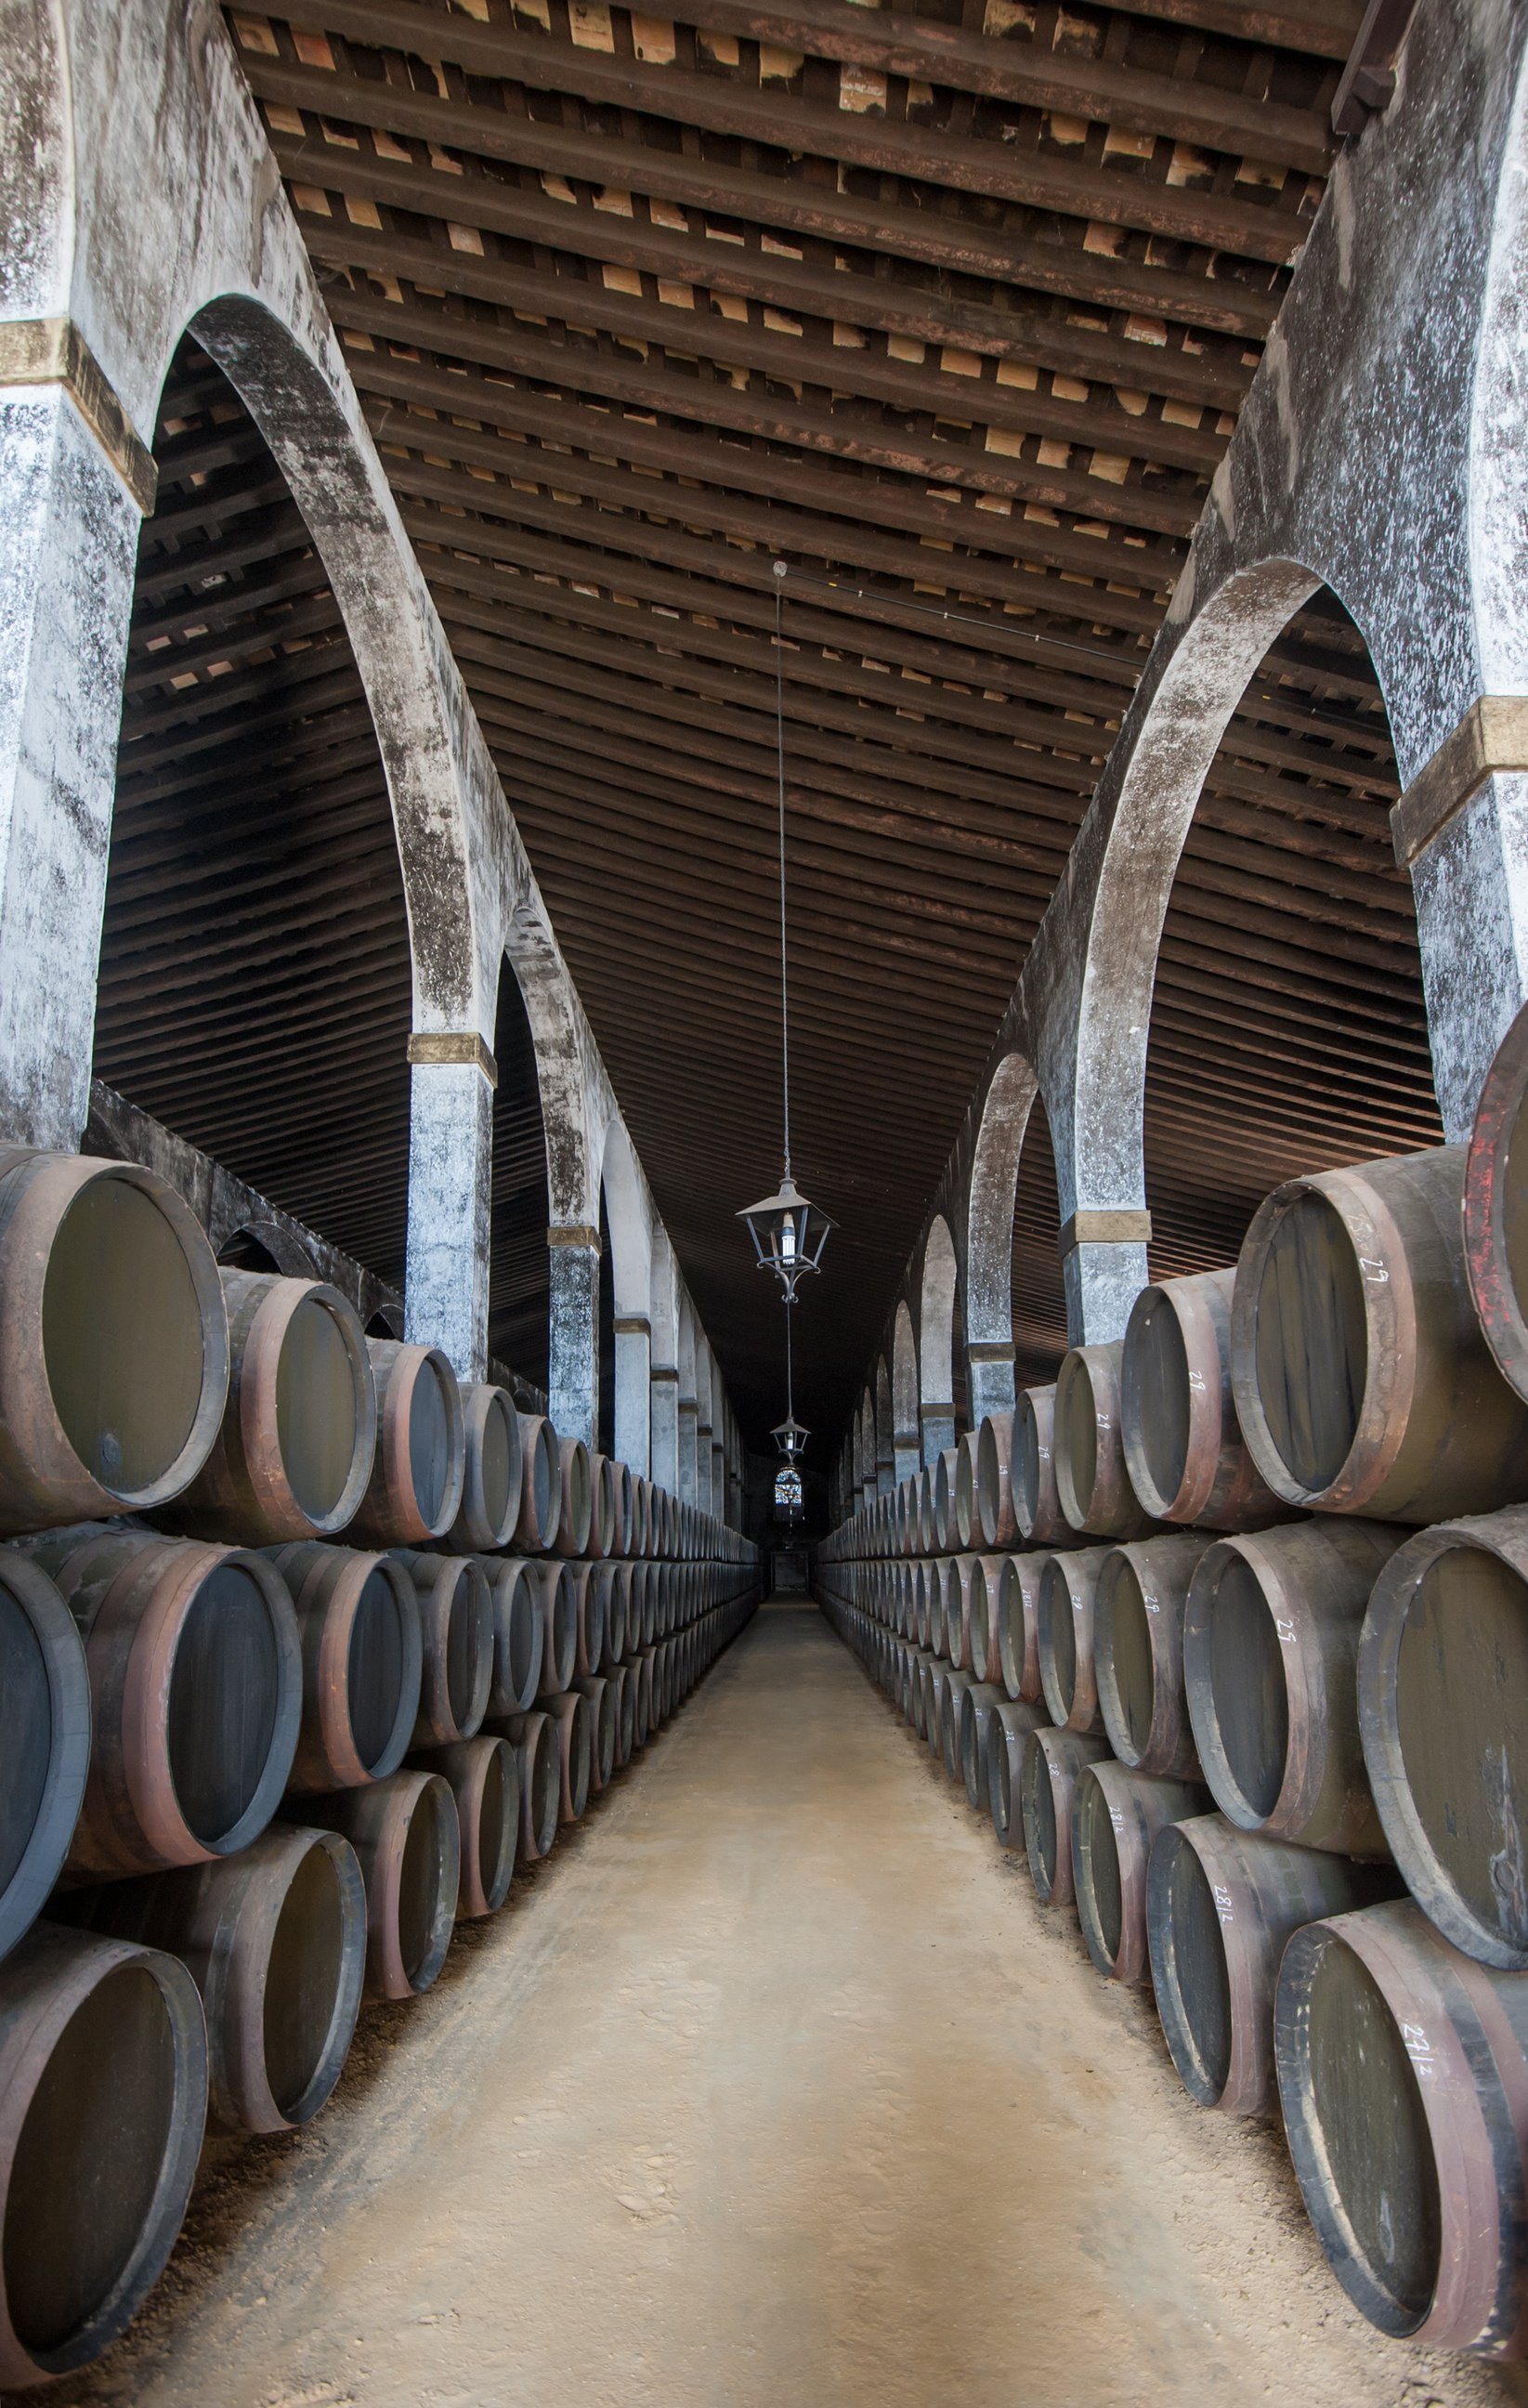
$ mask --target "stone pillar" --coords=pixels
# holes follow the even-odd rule
[[[712,1445],[711,1510],[718,1519],[724,1521],[729,1520],[726,1471],[726,1452],[724,1443],[721,1436],[713,1436]]]
[[[409,1341],[440,1347],[464,1381],[482,1381],[487,1358],[493,1114],[493,1094],[497,1075],[492,1055],[477,1032],[417,1032],[409,1038],[410,1118],[405,1329]]]
[[[967,1346],[967,1393],[970,1426],[976,1429],[988,1414],[1012,1412],[1015,1398],[1014,1349],[1011,1340],[1006,1342],[998,1340],[970,1341]],[[953,1418],[951,1414],[950,1445],[954,1443]]]
[[[678,1404],[678,1495],[682,1501],[694,1502],[696,1498],[697,1428],[698,1407],[694,1398],[681,1396]]]
[[[699,1421],[697,1409],[695,1438],[694,1500],[701,1512],[711,1512],[712,1433],[709,1422]]]
[[[80,1142],[88,1113],[98,962],[138,531],[154,496],[155,466],[75,328],[61,318],[0,325],[0,1136],[13,1141],[70,1150]]]
[[[678,1494],[678,1487],[679,1426],[678,1376],[677,1367],[653,1365],[650,1369],[650,1477],[658,1486]]]
[[[922,1466],[921,1432],[917,1429],[895,1432],[893,1442],[893,1469],[895,1482],[898,1486],[906,1480],[915,1475]]]
[[[1069,1340],[1072,1345],[1108,1343],[1122,1338],[1132,1307],[1149,1278],[1147,1250],[1151,1220],[1147,1210],[1078,1210],[1064,1225],[1060,1235]]]
[[[921,1406],[921,1464],[924,1469],[935,1466],[941,1454],[955,1444],[955,1420],[953,1401],[936,1401]]]
[[[648,1477],[651,1456],[652,1386],[650,1323],[645,1315],[617,1315],[614,1321],[615,1363],[614,1429],[615,1455],[635,1471]]]
[[[560,1437],[579,1438],[592,1448],[597,1443],[598,1404],[598,1308],[600,1253],[598,1230],[583,1225],[549,1228],[550,1271],[549,1391],[550,1414]]]

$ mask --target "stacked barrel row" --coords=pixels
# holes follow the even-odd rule
[[[87,2363],[121,2330],[161,2272],[182,2220],[207,2124],[229,2132],[278,2132],[309,2121],[336,2084],[364,2000],[408,2000],[435,1982],[458,1921],[497,1912],[520,1863],[540,1858],[674,1711],[757,1601],[756,1554],[737,1534],[531,1415],[493,1384],[461,1384],[436,1349],[368,1339],[341,1294],[317,1282],[219,1269],[197,1223],[164,1182],[136,1166],[0,1151],[0,2386],[26,2386]]]
[[[1074,1348],[1058,1375],[833,1534],[815,1561],[822,1608],[1007,1845],[1023,1851],[1042,1903],[1074,1906],[1099,1971],[1153,1988],[1165,2039],[1188,2093],[1226,2114],[1281,2117],[1296,2172],[1327,2258],[1354,2301],[1386,2333],[1504,2358],[1528,2350],[1528,1140],[1512,1155],[1528,1067],[1528,1027],[1504,1046],[1471,1145],[1290,1182],[1257,1211],[1236,1267],[1148,1286],[1120,1344]]]

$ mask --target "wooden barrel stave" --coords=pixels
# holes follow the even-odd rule
[[[520,1765],[514,1746],[503,1736],[480,1732],[476,1736],[416,1752],[409,1761],[414,1770],[439,1776],[450,1786],[456,1808],[459,1836],[459,1878],[455,1913],[456,1920],[479,1919],[497,1913],[508,1896],[517,1859],[521,1821]]]
[[[1131,1985],[1150,1985],[1147,1927],[1147,1883],[1150,1846],[1159,1828],[1206,1813],[1211,1800],[1201,1784],[1155,1777],[1130,1770],[1105,1756],[1079,1771],[1073,1792],[1071,1831],[1074,1889],[1079,1922],[1094,1967],[1107,1977]]]
[[[325,1828],[342,1833],[354,1850],[365,1883],[367,1928],[364,1998],[402,2000],[421,1993],[433,1985],[445,1960],[454,1925],[460,1885],[461,1834],[451,1787],[438,1773],[407,1768],[374,1784],[305,1801],[304,1812]]]
[[[384,1547],[415,1547],[446,1535],[461,1508],[465,1468],[464,1419],[460,1389],[449,1358],[437,1348],[389,1340],[366,1340],[377,1387],[378,1439],[371,1476],[352,1524],[352,1536]]]
[[[1100,1573],[1094,1601],[1094,1670],[1104,1727],[1115,1754],[1126,1767],[1155,1776],[1193,1780],[1201,1776],[1183,1679],[1183,1623],[1191,1578],[1212,1541],[1209,1534],[1182,1534],[1125,1542],[1114,1550]]]
[[[1025,1852],[1040,1904],[1064,1906],[1074,1901],[1071,1828],[1075,1784],[1082,1769],[1108,1754],[1104,1739],[1070,1730],[1036,1725],[1026,1736],[1021,1771],[1021,1814]]]

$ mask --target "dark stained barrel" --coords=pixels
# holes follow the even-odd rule
[[[955,1541],[963,1552],[971,1552],[979,1546],[980,1539],[976,1496],[978,1431],[969,1430],[962,1434],[957,1443],[952,1506]]]
[[[470,1738],[478,1730],[488,1711],[495,1663],[495,1626],[493,1595],[481,1564],[475,1558],[404,1552],[394,1558],[410,1573],[419,1605],[422,1651],[422,1672],[420,1705],[413,1736],[415,1746],[425,1747]]]
[[[460,1390],[450,1361],[437,1348],[370,1339],[367,1342],[377,1386],[378,1440],[371,1476],[352,1526],[353,1537],[383,1546],[414,1546],[443,1536],[453,1525],[461,1506],[465,1467],[464,1422]]]
[[[1162,1779],[1129,1770],[1105,1756],[1080,1770],[1073,1792],[1071,1833],[1074,1884],[1078,1918],[1090,1955],[1099,1972],[1128,1985],[1150,1984],[1147,1924],[1148,1870],[1151,1842],[1163,1826],[1203,1813],[1210,1804],[1207,1793],[1198,1783]]]
[[[578,1644],[578,1602],[574,1574],[568,1563],[550,1557],[528,1567],[528,1576],[533,1580],[543,1627],[543,1640],[539,1694],[548,1695],[564,1691],[574,1675]]]
[[[135,1531],[86,1530],[46,1544],[36,1559],[51,1575],[84,1638],[92,1695],[92,1755],[83,1804],[67,1858],[68,1871],[83,1879],[109,1878],[230,1855],[250,1844],[275,1813],[288,1782],[300,1727],[303,1685],[301,1645],[290,1594],[275,1565],[260,1554]]]
[[[1183,1628],[1185,1688],[1202,1772],[1223,1813],[1236,1826],[1351,1856],[1383,1858],[1389,1852],[1365,1771],[1357,1710],[1356,1660],[1362,1625],[1373,1584],[1405,1536],[1404,1528],[1344,1516],[1326,1517],[1219,1540],[1202,1557],[1190,1583]]]
[[[603,1642],[598,1670],[609,1673],[626,1653],[626,1637],[635,1567],[629,1562],[619,1562],[600,1568],[600,1583],[604,1604]]]
[[[67,1920],[103,1936],[164,1951],[187,1965],[202,2000],[207,2020],[210,2120],[223,2130],[272,2133],[310,2122],[330,2097],[349,2054],[362,1996],[366,1943],[366,1901],[362,1871],[353,1849],[339,1833],[276,1824],[237,1856],[70,1894],[62,1906]]]
[[[207,2094],[207,2046],[201,2006],[190,1973],[173,1956],[48,1924],[37,1924],[0,1968],[0,2386],[23,2388],[89,2364],[123,2331],[161,2273],[180,2229],[202,2146]]]
[[[300,1792],[353,1787],[395,1771],[409,1745],[419,1710],[422,1668],[422,1644],[418,1598],[407,1568],[395,1558],[308,1541],[272,1549],[269,1555],[292,1593],[301,1641],[303,1665],[302,1721],[289,1784]]]
[[[1082,1768],[1107,1755],[1107,1743],[1100,1738],[1064,1729],[1037,1726],[1026,1736],[1021,1768],[1021,1821],[1025,1850],[1037,1898],[1043,1905],[1066,1905],[1074,1899],[1071,1828],[1075,1785]]]
[[[422,1992],[433,1985],[445,1960],[455,1921],[460,1882],[460,1835],[451,1786],[439,1774],[407,1768],[381,1782],[305,1801],[304,1813],[347,1837],[360,1862],[367,1893],[366,1999],[400,2000]]]
[[[513,1542],[526,1554],[541,1553],[550,1547],[557,1532],[561,1512],[561,1471],[558,1438],[551,1422],[543,1416],[520,1413],[519,1418],[521,1438],[522,1477],[520,1511]]]
[[[1528,2083],[1528,1998],[1521,1977],[1486,1969],[1450,1947],[1409,1900],[1313,1922],[1292,1935],[1277,1985],[1276,2042],[1278,2082],[1290,2152],[1309,2215],[1332,2269],[1361,2313],[1386,2334],[1433,2347],[1518,2358],[1528,2351],[1527,2251],[1522,2157]]]
[[[975,1480],[976,1536],[983,1552],[1006,1551],[1017,1544],[1020,1535],[1012,1493],[1010,1469],[1014,1417],[1011,1412],[985,1415],[977,1433]]]
[[[586,1675],[597,1670],[604,1650],[607,1588],[600,1575],[611,1569],[606,1564],[591,1560],[568,1566],[576,1604],[576,1641],[574,1675]]]
[[[1235,1406],[1230,1369],[1230,1320],[1235,1271],[1229,1267],[1148,1285],[1133,1305],[1122,1344],[1120,1382],[1122,1444],[1130,1483],[1144,1512],[1163,1521],[1228,1530],[1264,1526],[1288,1511],[1264,1483],[1242,1438]]]
[[[1197,1779],[1200,1771],[1183,1681],[1183,1623],[1191,1578],[1211,1542],[1209,1535],[1180,1534],[1126,1542],[1113,1551],[1099,1575],[1094,1602],[1094,1670],[1105,1729],[1117,1757],[1128,1768],[1162,1777]]]
[[[591,1724],[591,1786],[596,1794],[606,1789],[615,1770],[619,1694],[613,1680],[598,1674],[580,1676],[576,1685],[588,1701]]]
[[[541,1606],[540,1567],[534,1560],[517,1556],[479,1557],[479,1566],[489,1584],[493,1602],[494,1641],[493,1670],[489,1713],[496,1717],[530,1709],[540,1688],[545,1630]]]
[[[335,1535],[353,1521],[371,1478],[377,1444],[378,1411],[373,1371],[360,1318],[339,1289],[310,1280],[225,1268],[221,1274],[228,1314],[232,1370],[226,1406],[209,1453],[199,1473],[169,1511],[176,1526],[198,1536],[255,1545]]]
[[[548,1856],[555,1841],[560,1815],[561,1793],[561,1765],[557,1732],[548,1713],[538,1710],[507,1719],[501,1728],[516,1748],[521,1782],[521,1855],[529,1862]]]
[[[959,1544],[957,1515],[958,1447],[953,1446],[941,1452],[933,1469],[934,1551],[942,1556],[957,1552]]]
[[[998,1585],[996,1615],[1001,1677],[1008,1698],[1035,1703],[1043,1695],[1038,1649],[1038,1585],[1045,1555],[1038,1550],[1010,1554],[1003,1558]]]
[[[941,1701],[939,1755],[948,1779],[951,1781],[963,1780],[962,1736],[965,1696],[977,1684],[968,1670],[950,1670],[945,1684]]]
[[[1049,1547],[1066,1543],[1075,1535],[1062,1510],[1055,1476],[1055,1388],[1053,1384],[1021,1389],[1016,1402],[1010,1447],[1010,1486],[1014,1513],[1021,1538],[1027,1545]]]
[[[504,1737],[484,1734],[419,1752],[411,1760],[416,1770],[438,1775],[448,1784],[455,1802],[459,1834],[459,1885],[455,1910],[457,1920],[480,1918],[499,1912],[509,1893],[518,1853],[521,1815],[519,1762],[514,1746]]]
[[[963,1695],[960,1718],[960,1761],[968,1801],[978,1811],[988,1812],[990,1790],[990,1754],[992,1733],[992,1718],[998,1703],[1007,1702],[1001,1690],[992,1684],[978,1682]]]
[[[72,1615],[48,1574],[22,1553],[0,1549],[0,1958],[20,1940],[39,1913],[62,1869],[80,1812],[91,1758],[91,1695],[83,1642]]]
[[[1247,1442],[1270,1487],[1292,1504],[1422,1524],[1496,1508],[1528,1497],[1528,1405],[1506,1382],[1480,1332],[1466,1275],[1461,1213],[1465,1150],[1452,1146],[1290,1181],[1264,1202],[1248,1230],[1238,1265],[1232,1312],[1232,1369],[1237,1412]]]
[[[1053,1722],[1073,1731],[1094,1734],[1103,1730],[1093,1664],[1093,1625],[1095,1598],[1099,1576],[1112,1551],[1105,1546],[1048,1555],[1040,1570],[1036,1613],[1037,1650],[1044,1698]]]
[[[592,1450],[589,1460],[591,1505],[590,1526],[584,1552],[593,1560],[604,1560],[615,1553],[619,1513],[618,1482],[621,1468],[616,1460],[601,1452]]]
[[[973,1558],[968,1584],[969,1659],[979,1679],[999,1685],[1004,1681],[999,1607],[1006,1558],[991,1555]]]
[[[0,1334],[0,1533],[16,1533],[113,1512],[153,1510],[179,1494],[199,1470],[217,1434],[227,1395],[230,1355],[222,1292],[210,1245],[191,1211],[164,1178],[136,1165],[0,1146],[0,1287],[7,1304]]]
[[[1024,1848],[1021,1777],[1024,1745],[1030,1731],[1046,1727],[1045,1711],[1037,1704],[1005,1698],[993,1710],[988,1743],[988,1802],[997,1840],[1005,1848]]]
[[[556,1738],[559,1779],[559,1821],[568,1825],[581,1820],[586,1811],[593,1771],[593,1736],[590,1701],[578,1688],[570,1688],[547,1700],[546,1708]]]
[[[1520,1506],[1419,1533],[1389,1558],[1374,1585],[1360,1643],[1357,1668],[1359,1725],[1376,1805],[1394,1858],[1421,1907],[1454,1946],[1490,1965],[1516,1972],[1528,1971],[1528,1508]]]
[[[1121,1372],[1122,1342],[1073,1347],[1064,1359],[1056,1382],[1053,1423],[1054,1473],[1061,1512],[1071,1530],[1095,1537],[1125,1539],[1143,1535],[1154,1526],[1135,1497],[1126,1468],[1121,1433]]]
[[[464,1480],[461,1503],[450,1537],[455,1553],[490,1553],[510,1546],[520,1515],[523,1470],[521,1421],[509,1395],[492,1383],[474,1383],[460,1387],[464,1422]]]
[[[551,1542],[552,1550],[561,1557],[580,1557],[588,1551],[593,1507],[593,1483],[590,1451],[581,1440],[561,1437],[558,1441],[559,1469],[559,1508],[555,1535]]]
[[[608,1684],[616,1698],[616,1730],[615,1765],[618,1770],[624,1769],[631,1759],[635,1745],[635,1688],[629,1664],[620,1663],[610,1672]]]
[[[1152,1843],[1148,1874],[1148,1936],[1158,2014],[1179,2076],[1197,2103],[1236,2115],[1266,2115],[1277,2102],[1273,2048],[1273,2003],[1279,1959],[1288,1940],[1304,1925],[1386,1899],[1400,1885],[1388,1868],[1357,1865],[1342,1857],[1238,1830],[1221,1815],[1213,1813],[1163,1826]]]

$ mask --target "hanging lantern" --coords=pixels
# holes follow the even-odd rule
[[[794,1419],[793,1412],[790,1412],[786,1420],[775,1427],[771,1434],[776,1441],[778,1450],[790,1464],[795,1462],[804,1452],[809,1432]]]
[[[787,1166],[778,1193],[746,1209],[737,1215],[747,1221],[760,1265],[774,1270],[780,1280],[788,1299],[794,1300],[798,1282],[806,1272],[819,1268],[825,1240],[833,1225],[826,1215],[799,1192]]]

